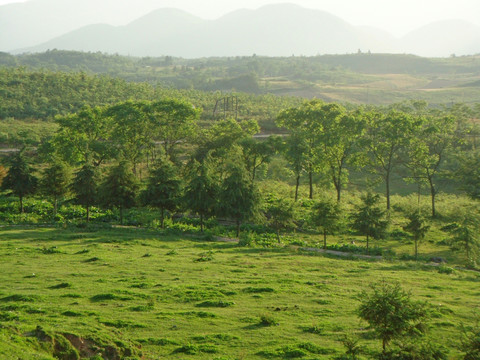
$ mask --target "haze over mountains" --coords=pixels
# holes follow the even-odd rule
[[[318,10],[313,10],[290,4],[267,5],[256,10],[237,10],[215,20],[205,20],[180,10],[164,8],[156,10],[123,26],[115,26],[104,23],[82,26],[81,17],[90,16],[106,21],[97,14],[87,14],[85,10],[90,0],[70,3],[68,9],[57,0],[44,0],[0,7],[0,51],[18,52],[41,52],[50,49],[59,49],[114,53],[136,56],[157,56],[168,55],[189,58],[217,56],[243,56],[255,54],[269,56],[280,56],[354,53],[359,49],[364,52],[401,53],[411,53],[423,56],[471,55],[480,53],[480,27],[461,20],[448,20],[431,24],[414,31],[399,39],[379,29],[354,26],[332,14]],[[74,21],[67,21],[74,18],[58,16],[59,12],[72,12],[72,4],[79,8]],[[41,4],[46,4],[58,14],[53,18],[47,11],[39,16],[42,10]],[[37,21],[32,20],[36,10]]]

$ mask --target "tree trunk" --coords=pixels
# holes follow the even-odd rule
[[[309,198],[312,199],[313,199],[313,174],[312,167],[310,164],[309,169]]]
[[[123,208],[121,205],[119,209],[120,215],[120,225],[123,225]]]
[[[387,207],[387,211],[390,211],[391,204],[390,203],[390,174],[388,171],[385,179],[386,183],[386,193]]]
[[[435,200],[436,192],[433,182],[431,178],[429,178],[430,188],[431,195],[432,211],[432,217],[435,218],[436,216]]]
[[[276,230],[276,232],[277,240],[280,245],[281,240],[280,242],[280,232],[278,227]]]
[[[327,247],[327,233],[325,229],[324,229],[323,233],[324,237],[324,248],[326,251]]]
[[[90,208],[87,204],[86,209],[86,220],[87,224],[89,222],[90,214]]]
[[[23,196],[21,195],[19,196],[20,206],[20,213],[22,213],[23,215],[24,211],[23,200]]]
[[[236,234],[237,238],[239,238],[240,232],[240,220],[237,219],[236,222]]]
[[[55,221],[57,213],[58,205],[58,203],[57,196],[54,196],[54,221]]]
[[[341,199],[341,185],[339,182],[338,186],[336,183],[337,197],[337,203],[340,203]]]
[[[418,239],[415,238],[414,240],[415,242],[415,260],[419,259],[418,258]]]
[[[300,179],[300,175],[297,175],[296,181],[295,194],[295,202],[297,201],[298,197],[298,192]]]
[[[164,209],[162,206],[161,211],[161,228],[164,229]]]
[[[368,254],[369,252],[369,235],[366,235],[366,248]]]
[[[201,231],[203,234],[204,230],[203,217],[203,213],[200,213],[200,221]]]

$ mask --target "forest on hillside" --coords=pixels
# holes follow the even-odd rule
[[[44,53],[16,55],[0,53],[0,67],[23,67],[33,70],[44,70],[106,75],[132,82],[146,82],[156,86],[207,91],[240,92],[262,94],[290,95],[311,98],[315,97],[328,101],[350,102],[355,103],[386,104],[414,99],[421,99],[433,105],[461,102],[474,103],[478,99],[480,83],[480,57],[471,56],[444,58],[426,58],[410,55],[399,55],[362,53],[346,55],[326,55],[309,57],[297,56],[279,58],[255,56],[191,59],[175,58],[170,56],[137,58],[97,53],[87,53],[71,51],[52,50]]]

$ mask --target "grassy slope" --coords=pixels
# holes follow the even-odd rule
[[[101,338],[105,342],[120,340],[132,347],[141,342],[144,358],[239,359],[253,359],[279,355],[286,346],[309,348],[312,352],[304,350],[307,359],[326,359],[343,351],[339,340],[345,332],[354,331],[363,337],[362,341],[370,350],[379,349],[379,341],[374,339],[355,314],[361,291],[380,279],[400,281],[405,289],[411,290],[415,299],[428,301],[436,311],[432,323],[431,336],[449,348],[451,359],[457,358],[461,323],[473,324],[473,311],[478,304],[478,273],[457,270],[450,274],[442,274],[434,267],[411,263],[344,260],[296,252],[292,249],[261,249],[241,248],[229,243],[213,243],[141,230],[116,229],[93,232],[47,228],[5,228],[0,231],[0,256],[1,260],[0,287],[0,358],[8,359],[15,355],[25,359],[51,359],[33,338],[20,335],[32,331],[38,325],[57,333],[73,333],[86,338]],[[259,319],[263,315],[273,317],[279,324],[274,326],[262,326]],[[198,306],[205,301],[231,306],[224,307]],[[189,349],[196,354],[178,353]],[[315,328],[317,333],[308,332],[309,328]]]

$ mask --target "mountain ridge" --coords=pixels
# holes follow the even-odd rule
[[[111,26],[89,25],[72,31],[36,46],[17,49],[13,53],[32,52],[40,52],[52,49],[57,49],[114,53],[137,56],[162,56],[166,55],[190,58],[218,56],[245,56],[255,54],[269,56],[280,56],[354,53],[359,50],[386,53],[410,53],[422,56],[446,57],[452,54],[465,55],[480,53],[480,27],[465,21],[447,20],[430,24],[413,31],[400,39],[394,37],[385,31],[369,27],[353,26],[337,16],[321,10],[311,10],[291,3],[265,5],[255,10],[240,9],[227,14],[215,20],[205,20],[178,9],[170,8],[157,9],[123,26]]]

